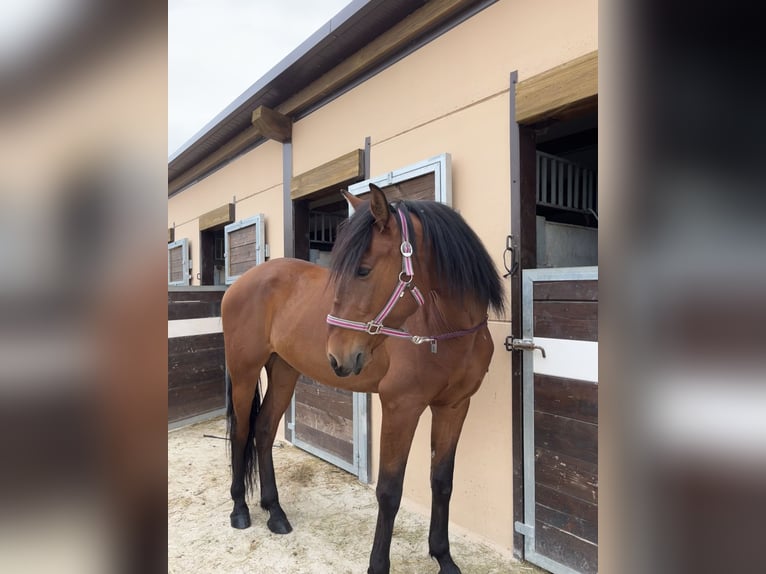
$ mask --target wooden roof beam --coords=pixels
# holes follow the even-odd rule
[[[282,143],[289,140],[291,136],[292,120],[287,117],[264,106],[259,106],[251,115],[251,125],[223,145],[194,166],[168,183],[168,191],[169,195],[181,189],[207,173],[222,163],[234,157],[244,149],[260,139],[273,139]]]
[[[598,52],[594,51],[522,81],[516,85],[516,120],[522,124],[531,124],[549,117],[558,116],[575,109],[590,105],[598,98]]]
[[[293,177],[291,181],[291,199],[298,199],[319,191],[335,186],[339,186],[364,179],[364,150],[357,149],[308,171]]]
[[[252,112],[251,119],[252,125],[258,128],[266,139],[271,139],[283,143],[290,141],[292,133],[292,120],[288,117],[265,106],[261,105]]]

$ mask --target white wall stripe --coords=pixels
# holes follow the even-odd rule
[[[223,332],[222,331],[221,317],[208,317],[204,318],[186,319],[168,321],[168,338],[173,338]]]
[[[545,349],[547,358],[543,358],[540,350],[535,350],[533,368],[535,373],[570,378],[598,383],[598,342],[590,341],[569,340],[540,337],[535,337],[534,342]]]

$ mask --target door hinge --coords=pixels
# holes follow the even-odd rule
[[[508,235],[506,238],[506,246],[503,255],[503,263],[507,273],[503,275],[503,279],[515,274],[518,269],[517,250],[517,245],[512,235]],[[508,260],[508,255],[510,255],[510,263]]]
[[[510,336],[506,337],[504,345],[507,351],[533,351],[536,349],[540,350],[543,358],[546,358],[546,353],[544,348],[538,345],[535,345],[533,339],[517,339]]]
[[[530,525],[517,521],[515,523],[515,531],[522,535],[530,537],[534,537],[535,531],[535,527]]]

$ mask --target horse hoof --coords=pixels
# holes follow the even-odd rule
[[[245,512],[241,513],[232,513],[230,516],[231,526],[236,529],[245,529],[251,527],[251,521],[250,517],[249,512]]]
[[[276,534],[287,534],[292,531],[292,527],[287,519],[283,517],[272,517],[267,521],[267,525],[270,531]]]

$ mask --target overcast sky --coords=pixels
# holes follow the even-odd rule
[[[227,106],[289,53],[348,4],[352,0],[168,0],[168,156],[172,154]]]

